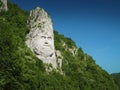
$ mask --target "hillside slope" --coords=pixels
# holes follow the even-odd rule
[[[120,89],[120,73],[112,73],[111,75],[115,80],[116,83],[119,87]]]
[[[37,58],[31,51],[27,46],[25,43],[26,38],[26,35],[29,31],[27,27],[26,22],[28,18],[28,12],[26,12],[22,10],[16,5],[9,2],[8,1],[8,6],[9,10],[5,13],[4,11],[0,12],[0,90],[94,90],[120,90],[114,80],[107,72],[103,70],[97,65],[96,64],[92,57],[84,53],[84,52],[81,48],[77,48],[76,44],[69,38],[64,37],[64,35],[60,35],[57,31],[54,31],[55,39],[55,50],[61,52],[62,57],[58,57],[58,58],[62,58],[62,67],[61,65],[62,72],[57,72],[53,70],[53,71],[49,72],[49,73],[45,71],[45,66],[42,62],[42,61]]]

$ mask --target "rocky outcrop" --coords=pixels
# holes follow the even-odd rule
[[[71,48],[67,46],[67,45],[64,41],[62,46],[65,47],[65,50],[71,52],[73,56],[76,56],[78,52],[78,48],[75,46],[71,47]]]
[[[62,56],[60,51],[58,50],[56,50],[56,57],[58,66],[61,70],[62,66],[62,62],[63,56]]]
[[[42,63],[49,64],[50,64],[54,67],[52,68],[56,68],[57,66],[55,53],[54,44],[54,39],[53,28],[51,19],[47,13],[48,12],[46,12],[42,9],[38,7],[37,8],[31,11],[30,10],[30,15],[28,21],[27,21],[30,32],[27,34],[26,38],[26,42],[27,46],[31,49],[33,53],[35,53],[38,58],[44,62]]]
[[[7,0],[0,0],[0,11],[7,11],[8,9],[7,4]]]
[[[72,53],[73,56],[76,56],[78,51],[78,48],[76,47],[71,48],[67,49]]]

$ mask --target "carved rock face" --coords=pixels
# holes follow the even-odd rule
[[[32,53],[35,53],[37,57],[45,63],[48,64],[52,64],[52,65],[55,69],[57,65],[56,62],[55,52],[54,45],[54,36],[53,31],[52,22],[50,18],[46,12],[42,9],[38,7],[36,9],[31,11],[30,14],[30,16],[28,20],[28,24],[30,31],[27,35],[27,38],[26,43],[29,48],[34,52]]]
[[[38,55],[44,56],[43,55],[46,57],[52,57],[53,53],[54,53],[54,49],[52,44],[53,42],[53,37],[50,35],[46,35],[42,34],[37,36],[33,39],[32,43],[33,45],[33,51]]]

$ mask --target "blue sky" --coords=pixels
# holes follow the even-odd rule
[[[63,34],[67,37],[69,37],[73,39],[76,43],[78,47],[83,47],[81,48],[85,51],[84,52],[92,56],[95,60],[97,64],[110,73],[116,72],[120,72],[120,1],[118,0],[9,0],[19,5],[22,9],[27,10],[29,11],[37,6],[44,8],[47,12],[49,12],[52,18],[54,26],[54,29],[58,31],[59,33]]]

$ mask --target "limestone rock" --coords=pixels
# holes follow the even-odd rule
[[[61,69],[62,67],[62,62],[63,56],[62,56],[60,51],[58,50],[56,50],[57,63],[59,68]]]
[[[78,48],[74,47],[73,48],[69,48],[69,51],[74,55],[72,56],[76,56],[78,51]]]
[[[51,64],[52,64],[53,68],[56,68],[57,66],[55,53],[54,44],[54,39],[53,28],[51,19],[47,13],[48,12],[46,12],[42,9],[38,7],[34,9],[35,10],[30,11],[30,15],[28,21],[27,21],[30,32],[27,34],[26,38],[26,42],[27,46],[31,49],[33,53],[35,53],[38,58],[44,62],[42,63]]]
[[[7,11],[8,9],[7,4],[7,0],[0,0],[0,11],[4,10]]]

